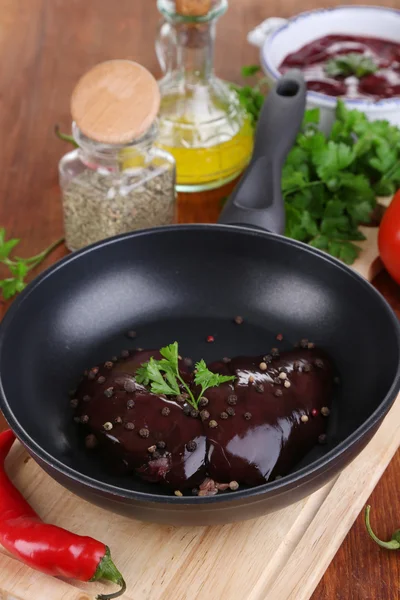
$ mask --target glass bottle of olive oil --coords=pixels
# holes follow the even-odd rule
[[[253,144],[253,129],[247,116],[229,85],[215,76],[213,66],[216,20],[227,10],[227,0],[158,0],[158,7],[163,17],[159,30],[156,46],[157,54],[165,76],[160,80],[161,100],[158,145],[173,155],[177,164],[177,189],[182,192],[199,191],[216,188],[235,178],[246,167],[251,155]]]

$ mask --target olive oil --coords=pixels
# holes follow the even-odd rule
[[[177,166],[177,186],[179,191],[192,191],[210,189],[224,184],[230,181],[240,174],[248,164],[253,149],[253,127],[246,116],[242,124],[237,126],[237,132],[232,135],[231,128],[215,126],[215,134],[204,143],[199,135],[195,141],[193,137],[193,129],[183,119],[170,122],[163,121],[161,128],[158,146],[174,156]],[[188,138],[192,138],[189,143]],[[199,129],[199,133],[203,130]]]

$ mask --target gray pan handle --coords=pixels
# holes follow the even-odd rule
[[[281,188],[281,178],[282,168],[287,155],[293,144],[301,125],[305,109],[306,95],[306,87],[304,79],[300,71],[296,70],[291,70],[281,77],[269,93],[264,103],[257,127],[253,154],[249,165],[237,186],[228,200],[219,219],[219,223],[250,226],[277,233],[283,233],[285,226],[284,205]]]

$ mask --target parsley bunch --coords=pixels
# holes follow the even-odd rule
[[[235,376],[224,376],[209,371],[204,360],[199,361],[195,366],[194,382],[201,390],[199,394],[195,395],[180,374],[178,360],[179,362],[178,343],[174,343],[159,350],[163,358],[159,360],[155,360],[152,356],[148,362],[141,365],[136,372],[136,378],[138,382],[146,386],[150,386],[151,391],[156,395],[176,396],[181,395],[185,391],[188,396],[187,402],[197,410],[200,399],[209,388],[214,387],[218,387],[220,384],[234,380]]]
[[[337,100],[336,119],[328,136],[318,130],[320,116],[318,109],[306,110],[302,128],[287,158],[282,175],[282,190],[285,201],[286,219],[286,235],[323,250],[349,264],[353,263],[361,250],[354,242],[363,240],[364,236],[359,229],[360,224],[370,222],[372,213],[376,205],[376,196],[391,196],[400,186],[400,130],[386,121],[369,122],[364,114],[355,110],[348,110],[343,101]],[[244,92],[238,92],[240,102],[252,116],[252,120],[256,123],[259,115],[255,109],[260,92],[258,83],[254,88],[245,85]],[[246,77],[258,71],[258,66],[251,69],[247,67],[243,73]]]
[[[4,299],[9,299],[23,290],[26,286],[25,278],[29,272],[36,267],[59,245],[63,242],[63,238],[57,241],[40,253],[32,257],[26,259],[18,257],[11,258],[10,255],[13,249],[17,246],[20,241],[19,239],[11,239],[6,242],[6,233],[4,228],[0,228],[0,263],[4,265],[9,271],[10,276],[0,281],[0,287]]]

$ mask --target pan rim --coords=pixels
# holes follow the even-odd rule
[[[22,306],[41,283],[58,271],[81,257],[96,251],[101,248],[124,242],[124,240],[167,232],[171,233],[179,231],[202,231],[213,230],[241,235],[273,239],[276,243],[288,244],[315,256],[340,269],[358,281],[368,293],[373,294],[392,323],[397,346],[398,364],[396,372],[389,390],[376,409],[353,433],[322,457],[302,468],[276,481],[222,495],[207,497],[186,496],[178,497],[171,493],[155,494],[119,487],[88,476],[65,464],[41,447],[28,433],[16,417],[7,399],[3,385],[3,378],[0,368],[0,407],[8,423],[24,446],[36,457],[50,468],[72,481],[84,485],[101,494],[133,501],[161,504],[182,505],[215,505],[215,509],[222,504],[221,509],[225,509],[227,505],[239,500],[257,501],[264,494],[279,495],[314,479],[323,471],[329,471],[331,466],[380,423],[391,407],[400,389],[400,322],[393,310],[383,296],[376,290],[372,284],[347,265],[324,252],[299,241],[273,233],[240,225],[206,224],[180,224],[135,231],[97,242],[66,256],[48,268],[31,282],[16,299],[8,310],[0,325],[0,365],[8,331]]]

